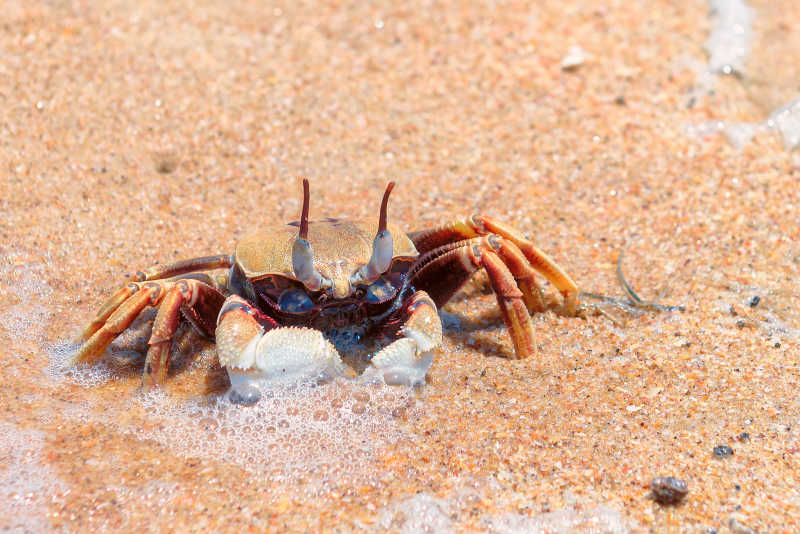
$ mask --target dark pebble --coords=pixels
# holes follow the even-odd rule
[[[245,406],[250,406],[257,403],[261,397],[261,393],[259,389],[251,386],[248,386],[242,389],[232,389],[229,396],[231,402],[238,405]]]
[[[661,504],[676,504],[682,500],[688,493],[688,488],[685,481],[672,477],[655,477],[651,482],[651,489],[655,500]]]
[[[622,106],[626,105],[626,101],[624,96],[618,96],[617,98],[616,96],[615,102],[617,105]]]
[[[743,432],[736,438],[741,442],[749,441],[750,438],[749,433],[745,432]]]
[[[725,457],[732,456],[734,453],[733,449],[729,446],[725,445],[719,445],[714,447],[713,452],[714,456],[721,458]]]
[[[757,294],[749,299],[748,303],[751,308],[755,308],[760,302],[761,298]]]

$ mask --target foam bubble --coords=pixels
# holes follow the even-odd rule
[[[385,531],[391,530],[407,534],[414,534],[422,532],[445,533],[455,532],[454,523],[451,517],[451,506],[448,500],[436,498],[426,493],[420,493],[408,499],[394,505],[384,510],[378,522],[378,526]]]
[[[743,73],[748,54],[752,37],[752,11],[743,0],[709,0],[712,18],[712,29],[706,44],[706,48],[709,54],[709,69],[713,72],[726,74]]]
[[[698,82],[699,94],[711,92],[716,74],[744,74],[753,32],[753,13],[743,0],[709,0],[711,11],[712,29],[706,45],[709,56],[708,65],[703,69],[698,69]],[[686,131],[690,137],[702,138],[714,134],[724,134],[729,142],[737,148],[743,148],[754,136],[770,131],[775,131],[780,135],[786,150],[800,149],[800,97],[771,112],[767,119],[759,123],[739,123],[717,120],[687,126]],[[692,94],[692,98],[696,98],[697,94]]]
[[[607,506],[598,506],[598,507],[586,510],[563,509],[535,516],[529,516],[513,513],[491,518],[484,522],[491,532],[501,532],[509,534],[534,534],[541,533],[553,534],[579,532],[600,532],[610,534],[626,534],[632,531],[624,517],[617,511]]]
[[[133,416],[124,420],[111,415],[113,410],[81,409],[66,416],[97,420],[144,440],[155,440],[179,455],[188,458],[204,458],[235,465],[258,475],[263,480],[284,483],[291,482],[292,489],[312,495],[340,487],[349,491],[362,485],[377,484],[382,476],[373,463],[383,449],[403,439],[413,439],[403,431],[403,419],[417,416],[422,407],[416,400],[413,390],[381,386],[358,385],[343,379],[320,386],[295,385],[269,389],[254,406],[244,407],[231,403],[226,395],[180,402],[161,391],[143,393],[135,397],[133,410],[126,410]],[[137,417],[137,407],[141,409],[142,417]]]
[[[0,456],[5,460],[0,465],[0,531],[43,532],[52,528],[46,518],[48,502],[54,495],[66,489],[65,484],[53,474],[48,466],[41,461],[41,453],[44,443],[44,436],[42,432],[22,429],[12,423],[0,422]]]
[[[46,346],[45,351],[49,359],[49,364],[45,372],[52,378],[60,379],[66,378],[73,383],[85,388],[91,388],[120,377],[117,373],[103,362],[88,364],[70,365],[69,363],[76,353],[78,346],[71,342],[61,340]]]
[[[772,113],[765,124],[771,129],[775,129],[781,134],[785,149],[790,150],[800,148],[800,98],[798,98],[779,108]]]
[[[24,342],[37,342],[43,338],[43,327],[50,318],[53,312],[45,305],[53,293],[53,289],[43,281],[45,274],[45,265],[37,262],[25,262],[21,258],[5,256],[1,259],[6,263],[0,271],[0,279],[7,288],[4,297],[7,301],[12,303],[0,316],[0,326],[10,334],[12,339]]]

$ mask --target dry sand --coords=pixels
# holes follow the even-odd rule
[[[695,138],[685,135],[687,125],[718,119],[758,122],[797,94],[800,37],[796,1],[756,1],[751,78],[718,78],[713,93],[693,91],[709,30],[708,5],[704,1],[443,3],[279,3],[139,1],[53,2],[6,0],[0,13],[0,293],[0,377],[0,528],[21,531],[419,531],[423,530],[648,532],[795,532],[800,530],[800,292],[800,153],[785,151],[778,136],[762,134],[738,151],[719,136]],[[231,409],[204,392],[214,349],[187,337],[181,348],[191,355],[162,394],[141,395],[137,371],[59,372],[70,335],[130,273],[157,262],[230,251],[243,232],[297,218],[300,176],[312,179],[312,214],[346,217],[374,217],[386,181],[398,180],[389,215],[411,231],[475,211],[500,217],[529,234],[588,291],[620,296],[614,263],[623,248],[629,281],[642,296],[685,305],[685,313],[622,314],[622,327],[599,315],[573,319],[550,312],[535,316],[539,357],[517,362],[484,277],[479,277],[445,308],[446,337],[424,388],[414,391],[334,384],[316,390],[288,392],[251,409]],[[679,506],[662,506],[648,496],[651,478],[673,475],[687,482],[690,493]],[[573,44],[587,52],[582,65],[562,71],[561,61]],[[113,348],[141,350],[146,323]],[[717,445],[732,446],[733,456],[714,457]]]

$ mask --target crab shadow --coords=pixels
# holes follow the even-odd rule
[[[176,381],[185,381],[194,383],[203,393],[221,393],[227,390],[230,385],[226,371],[218,363],[214,342],[206,338],[186,321],[181,321],[173,339],[173,344],[170,354],[170,363],[168,375],[170,384]],[[133,379],[140,378],[143,372],[154,320],[157,310],[153,308],[145,311],[136,318],[124,335],[113,341],[102,361],[121,379]]]
[[[500,314],[497,310],[483,312],[479,315],[474,315],[467,317],[460,314],[446,311],[440,311],[443,325],[443,335],[457,346],[469,346],[488,358],[514,359],[513,347],[491,337],[490,331],[505,330],[505,325]]]

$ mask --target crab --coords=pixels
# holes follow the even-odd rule
[[[126,330],[147,306],[157,307],[144,365],[143,386],[154,387],[166,381],[172,342],[182,317],[202,334],[215,341],[218,359],[243,405],[254,401],[265,384],[307,380],[318,381],[342,375],[347,367],[329,336],[330,331],[354,326],[367,336],[385,338],[389,343],[369,357],[362,375],[390,384],[411,385],[423,384],[435,350],[442,342],[442,326],[438,312],[480,268],[486,272],[514,347],[513,358],[527,358],[536,352],[531,314],[546,309],[537,273],[551,282],[563,296],[562,313],[575,316],[580,308],[578,287],[560,266],[514,228],[491,217],[475,214],[434,228],[408,233],[387,221],[388,200],[395,182],[388,183],[382,199],[378,220],[309,219],[309,182],[303,179],[303,203],[300,221],[258,230],[239,241],[234,253],[196,258],[150,268],[137,274],[103,304],[93,319],[81,331],[72,364],[96,362],[119,334]],[[227,274],[213,278],[205,271],[227,269]]]

